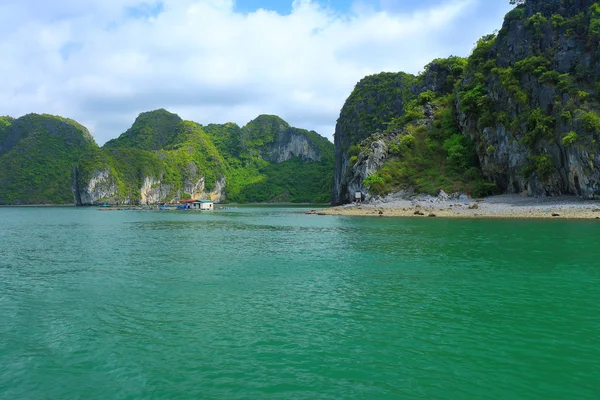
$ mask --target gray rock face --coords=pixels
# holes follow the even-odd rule
[[[583,111],[576,111],[572,118],[565,119],[561,114],[566,110],[589,109],[590,105],[585,105],[569,91],[557,85],[542,83],[531,71],[520,74],[520,88],[528,95],[528,104],[518,104],[513,95],[506,90],[497,76],[489,74],[485,85],[492,104],[493,113],[504,113],[510,122],[519,121],[517,128],[513,122],[509,126],[497,121],[490,126],[478,126],[478,116],[460,111],[461,101],[457,99],[458,119],[462,132],[473,138],[484,175],[495,182],[505,193],[524,193],[534,196],[549,196],[567,194],[575,194],[587,198],[600,198],[599,144],[597,140],[599,132],[586,132],[580,118]],[[547,24],[539,34],[527,28],[524,20],[515,20],[506,22],[489,54],[489,59],[495,59],[500,67],[510,67],[528,56],[555,54],[551,61],[550,69],[593,81],[600,79],[600,60],[595,53],[586,50],[586,40],[567,34],[566,29]],[[547,17],[557,13],[567,18],[586,11],[595,1],[528,0],[525,7],[526,18],[540,12]],[[530,131],[527,121],[530,112],[538,108],[555,122],[551,128],[551,136],[539,137],[533,145],[526,146],[523,139]],[[550,158],[552,165],[552,172],[542,174],[535,169],[535,160],[541,157]],[[577,132],[579,140],[567,146],[561,140],[570,132]],[[462,85],[468,85],[471,77],[467,76]]]
[[[366,151],[361,152],[356,163],[351,168],[348,179],[347,188],[347,197],[342,201],[346,202],[350,202],[354,200],[354,196],[357,191],[366,194],[368,197],[368,188],[363,187],[363,181],[369,176],[381,169],[388,156],[388,148],[386,143],[383,139],[379,139],[372,142],[369,146]]]
[[[271,162],[280,163],[295,157],[298,157],[306,161],[321,161],[321,156],[320,152],[313,142],[310,137],[300,130],[292,128],[289,128],[277,137],[276,141],[270,144],[268,148],[267,154],[265,154],[265,159]]]
[[[77,183],[77,171],[75,166],[73,169],[73,180],[72,189],[76,206],[77,205],[92,205],[101,203],[106,201],[111,203],[117,201],[117,190],[115,182],[108,169],[95,171],[95,173],[83,187],[79,187]]]
[[[183,190],[176,190],[169,184],[163,183],[160,177],[147,176],[143,178],[138,194],[130,193],[119,193],[115,180],[108,169],[95,171],[89,179],[83,186],[78,183],[76,166],[74,167],[72,189],[75,202],[77,206],[90,206],[104,203],[117,204],[127,204],[131,205],[137,203],[145,205],[156,204],[163,202],[174,202],[183,197],[184,193],[195,199],[210,199],[217,203],[225,199],[225,176],[219,179],[212,190],[206,190],[204,176],[198,173],[195,164],[196,174],[189,175],[184,184]],[[131,198],[140,199],[135,201]]]
[[[332,203],[341,204],[349,201],[349,191],[348,184],[351,178],[350,163],[348,151],[351,146],[360,142],[375,133],[384,130],[387,126],[381,121],[388,121],[394,117],[404,115],[404,104],[426,89],[415,84],[415,76],[403,73],[392,74],[388,72],[363,78],[356,86],[352,93],[345,103],[342,109],[336,125],[334,140],[335,149],[334,182],[332,193]],[[378,89],[384,79],[388,83],[385,92]]]

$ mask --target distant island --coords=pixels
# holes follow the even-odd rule
[[[193,198],[205,198],[220,202],[295,202],[318,203],[329,202],[333,175],[333,143],[315,132],[292,127],[278,116],[262,115],[241,128],[235,123],[202,125],[181,119],[178,115],[161,109],[140,114],[129,130],[99,148],[86,128],[72,120],[56,116],[31,114],[18,118],[0,117],[0,204],[8,205],[31,204],[64,204],[93,205],[106,203],[119,205],[136,204],[154,204]]]

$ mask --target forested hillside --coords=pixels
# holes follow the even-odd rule
[[[333,145],[326,139],[313,132],[291,127],[278,117],[263,115],[241,128],[233,123],[203,126],[193,122],[183,120],[177,115],[162,109],[140,114],[130,129],[100,148],[86,129],[74,121],[55,116],[31,114],[17,119],[0,117],[0,204],[95,204],[107,202],[114,204],[152,204],[190,198],[211,198],[216,201],[247,202],[325,202],[329,199],[333,170]]]
[[[335,133],[335,180],[332,198],[335,203],[348,202],[353,191],[365,191],[375,196],[405,190],[433,194],[441,191],[466,193],[475,196],[497,193],[522,193],[538,196],[574,194],[589,198],[600,197],[600,114],[600,47],[600,6],[597,1],[585,0],[515,1],[517,7],[507,15],[501,30],[480,39],[468,59],[454,57],[433,61],[418,77],[400,73],[385,73],[365,78],[358,84],[342,109]]]

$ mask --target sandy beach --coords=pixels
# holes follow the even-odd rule
[[[352,204],[329,208],[309,211],[310,214],[323,215],[357,216],[404,217],[425,218],[429,217],[446,218],[512,218],[521,219],[525,218],[540,219],[600,219],[600,200],[583,200],[574,196],[535,198],[516,195],[500,195],[477,200],[468,199],[463,196],[459,199],[452,199],[445,196],[419,196],[409,199],[381,199],[358,205]]]

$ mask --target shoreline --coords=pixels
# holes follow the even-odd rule
[[[516,195],[501,195],[478,200],[453,200],[430,197],[412,199],[400,199],[386,202],[378,201],[358,205],[350,204],[325,209],[311,210],[307,214],[338,216],[387,217],[418,218],[452,218],[475,219],[559,219],[600,220],[600,200],[584,200],[570,196],[547,198],[526,198]]]

